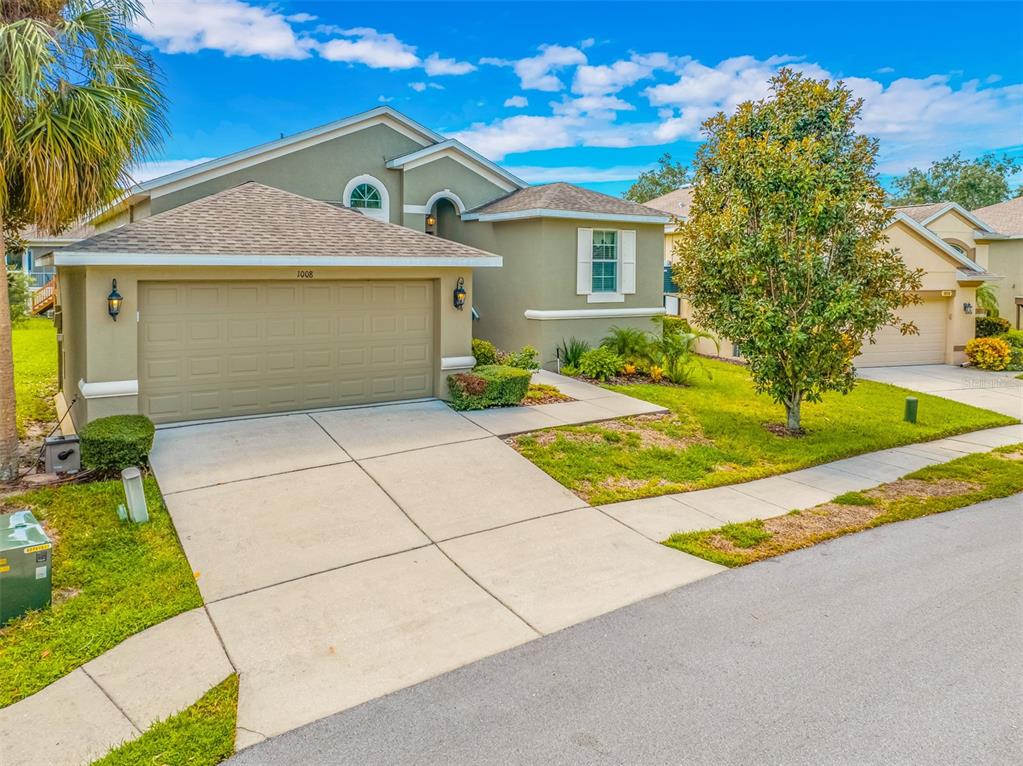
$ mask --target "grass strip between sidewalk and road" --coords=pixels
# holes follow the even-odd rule
[[[990,452],[971,454],[946,463],[927,467],[909,474],[901,479],[865,491],[844,493],[828,503],[768,519],[729,524],[715,529],[673,534],[664,545],[728,567],[740,566],[814,545],[837,537],[894,522],[917,518],[1023,492],[1023,443],[994,449]]]
[[[0,511],[7,512],[28,507],[44,525],[54,544],[52,568],[53,606],[18,617],[0,629],[0,708],[26,698],[137,633],[203,603],[191,569],[184,554],[154,478],[146,478],[145,486],[150,522],[141,525],[119,520],[116,507],[125,501],[122,483],[117,480],[43,488],[0,501]]]
[[[233,674],[212,689],[190,707],[171,717],[156,724],[136,739],[119,746],[94,763],[93,766],[215,766],[230,757],[234,751],[238,693],[238,676]]]

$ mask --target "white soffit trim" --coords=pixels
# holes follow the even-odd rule
[[[442,357],[441,362],[441,370],[473,368],[477,362],[474,356],[463,356],[461,357]]]
[[[415,257],[359,256],[355,257],[337,256],[272,256],[215,254],[195,255],[148,253],[92,253],[59,252],[54,254],[54,264],[59,266],[256,266],[325,267],[329,266],[364,267],[501,267],[503,260],[501,256],[459,257]]]
[[[420,150],[397,157],[387,161],[386,167],[393,169],[398,168],[409,170],[447,155],[454,159],[469,160],[485,169],[490,173],[499,177],[514,188],[524,188],[528,186],[526,182],[470,148],[456,139],[449,139]],[[473,168],[469,164],[463,161],[468,167]]]
[[[900,221],[906,223],[909,227],[922,236],[946,254],[976,273],[985,271],[981,266],[945,242],[932,231],[925,226],[904,213],[900,212],[895,215],[893,222]]]
[[[926,218],[920,224],[926,226],[949,211],[955,211],[981,230],[987,232],[993,232],[994,230],[956,202],[949,202],[937,211]]]
[[[597,213],[580,211],[554,210],[548,209],[531,209],[527,210],[493,213],[467,213],[462,216],[463,220],[471,221],[492,222],[536,218],[555,218],[612,222],[664,224],[670,221],[669,216],[652,216],[625,214]]]
[[[86,399],[107,398],[138,395],[138,380],[127,380],[89,383],[80,378],[78,388],[80,392]]]
[[[639,317],[651,317],[665,314],[665,307],[629,308],[583,309],[559,310],[541,310],[529,309],[525,310],[524,315],[527,319],[540,320],[552,320],[575,319]]]

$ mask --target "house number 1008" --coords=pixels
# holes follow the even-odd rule
[[[311,270],[297,270],[297,278],[302,279],[310,279],[314,278],[314,272]]]

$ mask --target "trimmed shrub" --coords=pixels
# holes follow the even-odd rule
[[[501,406],[510,406],[520,404],[526,395],[532,375],[529,370],[503,365],[489,365],[475,368],[472,372],[455,374],[448,377],[452,407],[457,410],[470,410]]]
[[[474,338],[472,341],[472,351],[476,361],[476,366],[492,365],[497,363],[498,352],[494,344],[489,341],[482,339]]]
[[[578,369],[582,375],[601,381],[605,381],[616,375],[623,369],[624,361],[618,354],[606,347],[599,347],[583,353],[579,362]]]
[[[965,347],[965,353],[970,362],[981,369],[992,370],[1004,370],[1011,360],[1011,347],[1003,339],[990,337],[972,339]]]
[[[1010,346],[1010,359],[1005,368],[1006,370],[1017,371],[1023,371],[1023,347]]]
[[[79,433],[82,463],[84,467],[107,473],[113,473],[128,467],[145,465],[152,446],[155,430],[153,423],[145,415],[117,415],[94,420],[87,424]]]
[[[979,316],[975,318],[976,338],[984,338],[1002,335],[1008,331],[1011,325],[1007,319],[999,317]]]
[[[538,360],[539,353],[537,349],[529,345],[525,345],[520,351],[503,354],[499,354],[499,364],[520,369],[534,371],[540,369],[540,364]]]

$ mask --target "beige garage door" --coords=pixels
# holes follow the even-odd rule
[[[425,397],[433,394],[433,290],[429,281],[385,281],[241,282],[153,282],[140,284],[140,408],[156,422],[164,422],[314,408]]]
[[[854,360],[856,367],[870,367],[944,363],[949,301],[944,298],[924,299],[923,303],[902,308],[898,313],[904,321],[914,321],[920,335],[902,335],[897,328],[887,327],[877,333],[875,345],[864,345],[862,354]]]

